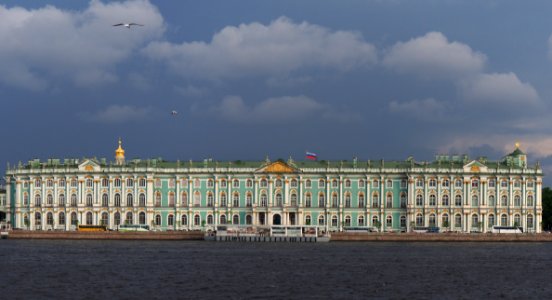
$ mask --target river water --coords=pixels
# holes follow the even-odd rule
[[[297,244],[281,243],[225,243],[190,241],[79,241],[57,240],[0,240],[0,299],[41,299],[45,298],[72,299],[159,299],[264,299],[268,298],[293,299],[335,298],[340,299],[375,299],[512,298],[549,298],[552,293],[551,275],[552,265],[552,243],[386,243],[382,242]]]

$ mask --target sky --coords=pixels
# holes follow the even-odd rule
[[[545,173],[552,173],[552,22],[550,1],[403,1],[399,0],[279,1],[99,1],[0,1],[0,103],[3,141],[0,145],[0,171],[4,172],[6,165],[33,159],[99,157],[113,158],[118,138],[122,137],[127,159],[161,157],[166,160],[262,160],[266,157],[303,160],[306,151],[317,153],[320,159],[403,160],[412,155],[418,161],[433,160],[435,154],[467,154],[474,159],[482,155],[496,161],[513,150],[515,142],[519,142],[530,163],[540,162]],[[111,25],[124,22],[144,24],[128,29]],[[552,179],[545,178],[545,185],[552,185]]]

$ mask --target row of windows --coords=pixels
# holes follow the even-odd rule
[[[515,214],[513,218],[513,224],[508,223],[511,221],[505,213],[500,216],[500,225],[503,226],[521,226],[521,217],[519,214]],[[471,224],[472,228],[477,228],[482,226],[480,216],[474,213],[471,217]],[[453,227],[459,228],[462,227],[462,215],[457,213],[454,217]],[[449,227],[451,225],[449,221],[449,214],[443,214],[441,218],[442,221],[441,226],[445,227]],[[494,214],[489,214],[488,219],[487,226],[491,227],[499,224],[496,224],[497,221]],[[422,226],[426,225],[422,214],[417,214],[415,222],[416,226]],[[432,227],[436,226],[436,214],[430,214],[428,220],[428,226]],[[527,228],[534,228],[534,219],[533,215],[529,214],[527,216]]]
[[[480,179],[471,179],[471,188],[479,188],[480,184]],[[463,179],[455,179],[454,182],[454,187],[459,188],[463,187]],[[428,186],[431,188],[437,186],[437,179],[429,179],[428,182]],[[489,188],[495,188],[497,183],[496,179],[489,179],[488,182]],[[418,178],[416,181],[416,187],[420,188],[424,186],[424,179]],[[499,181],[502,188],[508,188],[508,179],[503,179]],[[446,188],[450,187],[450,180],[444,179],[442,182],[442,186]],[[514,188],[521,188],[521,180],[514,180],[514,185],[513,183]],[[534,188],[534,181],[530,180],[526,182],[528,188]]]
[[[480,206],[479,196],[475,195],[472,195],[471,200],[471,206]],[[424,206],[424,200],[423,195],[420,194],[416,196],[416,206]],[[449,206],[449,195],[446,194],[441,197],[441,206]],[[500,199],[500,206],[509,206],[508,196],[502,195]],[[494,195],[490,195],[488,198],[488,206],[497,206],[496,200]],[[462,206],[463,199],[461,195],[456,195],[454,203],[455,206]],[[526,199],[526,206],[534,206],[534,198],[532,195],[528,195]],[[428,206],[435,206],[437,202],[435,195],[430,195]],[[521,206],[521,197],[515,194],[513,206]],[[485,203],[480,203],[483,205]],[[465,203],[466,205],[469,203]]]

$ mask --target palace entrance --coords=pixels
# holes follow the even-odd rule
[[[279,214],[275,214],[273,217],[273,220],[272,225],[281,225],[281,216]]]

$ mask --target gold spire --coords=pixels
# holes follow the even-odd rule
[[[124,153],[125,155],[125,151],[122,147],[122,141],[120,137],[118,141],[119,146],[118,147],[115,151],[116,156],[114,157],[117,159],[123,159],[125,158]]]
[[[518,141],[516,141],[515,144],[516,149],[519,149],[520,146],[520,142]]]

